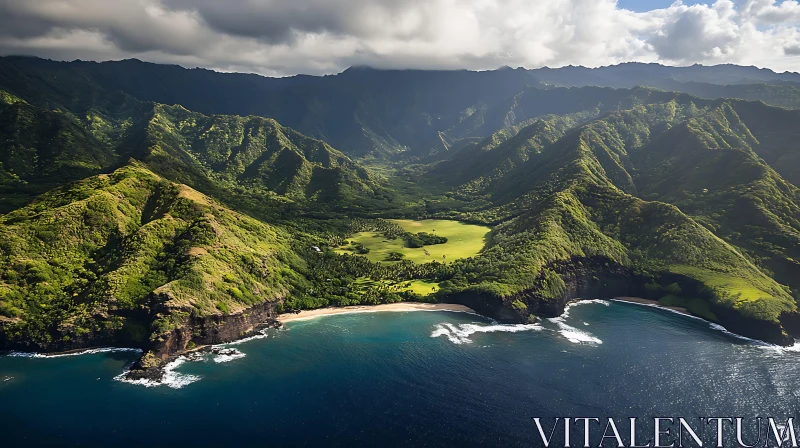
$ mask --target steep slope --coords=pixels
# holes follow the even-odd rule
[[[792,110],[785,110],[768,106],[762,103],[737,101],[731,103],[739,116],[745,122],[756,141],[752,148],[756,153],[760,157],[783,177],[796,186],[800,186],[800,151],[797,146],[800,139],[800,129],[797,125],[800,120],[800,111]]]
[[[435,169],[436,175],[441,175],[452,185],[460,185],[472,179],[471,183],[485,183],[488,177],[501,177],[520,162],[528,158],[528,152],[541,150],[544,143],[551,143],[565,135],[569,129],[613,111],[629,110],[642,106],[666,104],[672,102],[694,104],[703,107],[713,102],[674,92],[666,92],[648,88],[620,89],[585,87],[579,88],[543,90],[539,89],[527,89],[519,94],[508,104],[511,108],[507,110],[498,105],[493,113],[496,117],[505,117],[502,124],[498,123],[481,129],[478,135],[495,128],[502,129],[480,141],[466,146],[454,157],[455,152]]]
[[[528,70],[508,68],[483,72],[466,71],[380,70],[357,66],[333,76],[295,76],[287,78],[270,78],[254,75],[218,73],[212,71],[146,63],[135,60],[99,63],[78,61],[58,62],[32,58],[0,57],[0,87],[38,106],[53,109],[57,106],[76,110],[90,99],[105,106],[98,109],[98,115],[129,98],[166,104],[178,104],[203,114],[254,115],[269,117],[306,135],[326,141],[352,157],[387,158],[410,149],[414,158],[449,147],[456,140],[471,136],[485,137],[504,127],[534,116],[552,113],[570,113],[596,107],[599,100],[583,91],[580,96],[561,93],[562,99],[547,100],[548,92],[540,103],[548,108],[537,111],[534,100],[527,105],[515,105],[515,96],[530,86],[595,86],[625,88],[643,85],[685,92],[709,98],[730,97],[761,100],[781,106],[800,107],[800,94],[793,82],[800,82],[800,75],[731,65],[679,67],[668,67],[655,64],[623,64],[595,69],[576,67]],[[579,110],[573,107],[585,101]]]
[[[792,340],[784,331],[796,331],[788,316],[796,314],[796,305],[788,290],[764,273],[739,247],[742,238],[757,236],[746,229],[757,221],[770,221],[762,225],[766,232],[784,231],[770,240],[774,254],[790,262],[798,227],[796,189],[758,162],[753,153],[728,146],[733,158],[719,157],[719,143],[709,148],[708,143],[726,141],[703,127],[714,122],[737,147],[748,139],[746,128],[725,118],[731,105],[719,102],[700,108],[693,102],[671,102],[637,107],[586,123],[551,143],[546,143],[503,174],[461,187],[469,192],[487,195],[493,205],[485,210],[464,213],[464,218],[501,223],[493,233],[492,244],[478,259],[454,263],[452,278],[442,286],[443,293],[459,301],[477,294],[485,298],[474,306],[495,308],[502,304],[511,316],[533,312],[558,315],[568,297],[638,294],[657,298],[678,290],[688,298],[704,300],[706,309],[693,311],[707,315],[736,331],[785,344]],[[731,216],[718,215],[728,202],[715,199],[716,210],[702,209],[699,203],[685,202],[673,196],[649,202],[635,197],[644,191],[645,199],[657,183],[667,192],[679,192],[685,176],[723,183],[712,187],[725,190],[738,201],[735,213],[746,211],[751,214],[740,227],[732,223],[722,239],[692,218],[726,224]],[[745,172],[753,171],[737,153],[759,168],[745,179],[735,172],[729,176],[710,180],[709,165],[722,173],[732,165]],[[522,137],[517,143],[529,144],[538,127],[520,130]],[[706,155],[686,133],[688,129],[705,144]],[[661,201],[672,200],[682,208]],[[658,162],[647,157],[664,158]]]
[[[3,91],[0,115],[0,212],[8,211],[25,204],[36,195],[55,187],[87,176],[109,171],[132,157],[145,162],[159,174],[217,196],[262,207],[290,203],[298,204],[323,203],[329,208],[338,204],[351,203],[364,208],[385,206],[388,194],[373,176],[346,156],[323,142],[307,137],[272,120],[259,117],[207,116],[189,111],[181,107],[139,102],[131,99],[113,106],[101,93],[75,102],[74,110],[69,103],[74,97],[65,97],[63,92],[49,94],[45,102],[40,94],[33,97],[47,105],[58,105],[55,110],[45,110]]]
[[[25,203],[35,196],[63,183],[83,178],[113,166],[120,159],[112,147],[97,138],[82,126],[62,114],[37,108],[15,98],[13,104],[0,103],[0,198],[0,214]]]
[[[336,76],[273,80],[251,75],[229,75],[128,61],[106,64],[4,58],[0,60],[0,197],[8,213],[0,216],[0,340],[3,346],[53,350],[99,344],[126,344],[153,350],[147,362],[190,346],[238,337],[285,306],[297,308],[404,300],[413,296],[386,286],[384,280],[430,279],[440,283],[439,299],[461,301],[502,320],[519,321],[534,315],[558,316],[570,298],[633,294],[682,303],[695,313],[743,334],[787,345],[800,330],[794,289],[800,276],[800,200],[798,192],[797,112],[744,101],[704,99],[650,88],[531,88],[527,71],[466,72],[380,71],[358,67]],[[444,263],[377,265],[360,256],[334,253],[358,223],[337,219],[388,215],[453,217],[495,225],[486,248],[476,257]],[[351,155],[395,158],[393,164],[379,167],[387,182],[326,143],[297,132],[263,116],[205,114],[174,106],[134,99],[172,98],[215,112],[218,107],[284,118],[318,137],[343,142]],[[87,176],[94,176],[49,193],[19,209],[34,193]],[[405,166],[411,160],[437,164]],[[221,87],[204,97],[200,91]]]
[[[193,327],[208,340],[223,332],[226,319],[261,305],[262,317],[274,314],[272,306],[286,296],[297,278],[292,269],[303,264],[290,249],[287,233],[226,208],[186,186],[167,181],[136,162],[107,175],[100,175],[46,194],[31,205],[0,217],[0,331],[0,346],[50,350],[105,344],[130,344],[164,354],[186,346],[191,338],[180,339],[180,331]],[[232,328],[234,338],[250,328]],[[208,324],[214,321],[219,325],[216,334]]]
[[[639,192],[643,197],[673,203],[715,231],[717,235],[746,250],[774,272],[776,280],[800,290],[800,190],[785,180],[759,157],[753,148],[761,145],[735,111],[735,103],[724,103],[708,112],[672,128],[650,144],[633,153],[631,158],[639,173],[635,180]],[[749,107],[740,103],[738,107]]]
[[[335,76],[297,76],[289,78],[270,78],[253,75],[227,74],[204,70],[188,70],[180,67],[151,64],[133,60],[99,63],[78,61],[66,63],[30,58],[0,57],[0,87],[23,98],[33,98],[36,93],[45,101],[50,99],[50,93],[59,94],[71,85],[82,94],[95,91],[124,93],[143,101],[180,105],[203,114],[254,115],[270,117],[309,136],[321,139],[355,157],[382,157],[428,141],[440,130],[454,126],[473,105],[511,97],[532,81],[524,70],[506,70],[487,72],[466,71],[378,70],[357,66]]]
[[[373,198],[381,189],[367,171],[322,141],[310,138],[279,124],[274,120],[259,117],[219,116],[207,116],[189,111],[179,106],[155,105],[146,129],[151,146],[145,160],[163,172],[175,172],[176,159],[183,161],[198,176],[206,175],[225,185],[246,188],[254,194],[262,195],[273,194],[297,201],[311,200],[326,203]],[[164,160],[164,152],[172,155]]]

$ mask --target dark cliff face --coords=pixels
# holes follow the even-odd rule
[[[145,348],[144,334],[148,331],[148,325],[149,313],[137,310],[117,314],[125,318],[125,323],[122,328],[105,332],[90,331],[77,336],[73,336],[66,340],[61,338],[60,334],[55,332],[51,333],[51,341],[30,341],[10,340],[4,329],[4,322],[0,320],[0,351],[7,350],[14,350],[26,352],[53,353],[68,352],[99,347],[108,347]]]
[[[144,379],[154,381],[162,381],[164,374],[163,365],[194,347],[224,343],[233,341],[253,335],[258,329],[270,326],[279,326],[277,319],[276,303],[264,302],[237,314],[199,317],[191,317],[182,325],[163,336],[149,347],[147,353],[137,361],[126,375],[128,379],[137,380]]]
[[[117,339],[109,335],[100,335],[90,332],[74,338],[68,341],[61,340],[49,342],[37,342],[27,341],[23,342],[15,341],[10,341],[0,327],[0,351],[9,350],[28,352],[51,353],[67,352],[94,347],[105,346],[115,346],[119,345]],[[130,346],[133,348],[139,348],[135,346]]]
[[[539,315],[546,317],[556,317],[562,314],[567,304],[571,301],[578,299],[610,298],[624,296],[632,296],[650,298],[644,286],[651,278],[637,275],[630,269],[612,262],[602,257],[593,257],[581,259],[574,259],[561,263],[554,264],[551,268],[559,273],[565,285],[565,291],[562,297],[554,300],[542,297],[526,290],[506,300],[509,304],[519,300],[527,305],[527,313]],[[519,312],[524,315],[525,311]]]
[[[126,326],[121,330],[103,334],[90,332],[67,341],[59,340],[47,343],[12,343],[7,340],[3,331],[0,331],[0,350],[15,350],[48,353],[65,352],[103,346],[130,347],[153,352],[158,359],[165,360],[187,350],[191,342],[195,346],[209,345],[229,342],[249,336],[261,327],[277,325],[277,303],[265,302],[256,305],[237,314],[225,315],[215,315],[200,317],[190,317],[179,327],[155,341],[131,337],[131,333]],[[131,325],[147,330],[151,316],[147,313],[127,316]]]
[[[658,300],[660,295],[649,290],[644,285],[655,280],[662,284],[677,282],[690,296],[708,299],[712,310],[719,319],[717,323],[736,334],[778,345],[787,346],[794,344],[794,336],[800,337],[800,313],[782,314],[779,324],[745,317],[731,309],[715,306],[700,284],[689,278],[673,274],[662,275],[657,278],[639,275],[630,269],[612,262],[602,257],[590,257],[565,261],[548,266],[560,275],[565,285],[565,293],[557,298],[546,298],[538,294],[541,289],[534,288],[503,298],[486,294],[463,293],[446,298],[446,301],[463,304],[482,314],[504,323],[527,323],[533,315],[550,318],[560,316],[569,302],[582,299],[604,299],[627,296],[639,297],[652,300]],[[524,303],[527,308],[522,310],[512,304],[518,301]]]
[[[446,298],[446,301],[463,304],[470,307],[479,313],[505,323],[518,323],[527,322],[531,316],[552,317],[560,316],[569,302],[578,299],[609,298],[621,296],[629,296],[648,297],[644,285],[650,278],[636,275],[629,269],[614,263],[602,257],[590,257],[592,258],[574,259],[548,266],[560,275],[565,285],[565,292],[559,298],[546,298],[538,294],[540,288],[532,288],[505,298],[485,294],[463,293]],[[521,310],[511,305],[517,301],[524,303],[527,308]]]
[[[190,317],[186,324],[174,330],[154,343],[149,349],[155,353],[158,358],[166,359],[173,355],[188,350],[190,341],[196,345],[208,345],[224,343],[250,336],[257,330],[266,326],[277,325],[276,303],[265,302],[256,305],[238,314],[224,315],[216,315],[201,317]]]
[[[711,309],[719,319],[719,324],[729,331],[745,337],[761,340],[770,343],[783,346],[790,346],[794,344],[794,338],[787,333],[782,324],[765,321],[747,318],[729,308],[718,307],[712,304]],[[793,313],[792,316],[797,316],[797,313]]]

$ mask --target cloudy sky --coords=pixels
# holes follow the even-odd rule
[[[381,67],[493,69],[504,65],[529,67],[574,65],[597,66],[629,61],[658,62],[677,65],[731,63],[767,67],[780,71],[800,71],[800,4],[794,0],[718,0],[708,4],[696,1],[624,0],[163,0],[0,0],[0,54],[25,54],[65,60],[102,60],[131,58],[196,67],[277,75],[336,73],[351,65],[364,64]]]

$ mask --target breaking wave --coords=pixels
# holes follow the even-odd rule
[[[226,347],[223,345],[217,345],[205,350],[188,353],[177,358],[163,367],[163,375],[160,380],[144,379],[131,379],[127,377],[129,371],[132,365],[127,366],[123,373],[114,377],[115,380],[131,384],[152,387],[165,386],[178,389],[195,382],[201,379],[201,376],[183,373],[175,371],[178,367],[187,362],[205,362],[224,363],[246,357],[246,354],[235,348]]]
[[[558,333],[560,334],[570,342],[578,344],[602,344],[603,342],[592,334],[569,325],[565,321],[569,316],[570,309],[576,306],[587,304],[600,304],[606,306],[610,306],[610,302],[606,300],[595,299],[571,302],[566,306],[562,315],[554,318],[549,318],[548,321],[555,323],[558,327]],[[589,325],[585,322],[583,322],[584,327]]]
[[[772,351],[779,355],[783,355],[787,353],[800,353],[800,342],[794,342],[796,343],[792,346],[787,347],[770,344],[763,343],[759,344],[759,348],[767,350]]]
[[[553,318],[549,318],[548,320],[555,323],[563,323],[565,319],[569,317],[569,313],[570,309],[576,306],[587,304],[601,304],[605,306],[609,306],[610,302],[606,300],[598,299],[593,299],[589,300],[585,300],[575,301],[570,303],[565,307],[564,311],[560,316]]]
[[[264,329],[257,331],[254,335],[234,341],[218,345],[219,347],[228,346],[232,346],[255,340],[262,339],[270,337],[269,330],[271,329]]]
[[[213,356],[212,360],[216,363],[223,363],[246,357],[246,354],[234,348],[225,348],[216,352],[212,352]]]
[[[559,328],[558,332],[570,342],[578,344],[603,344],[602,340],[601,340],[590,333],[571,326],[561,322],[557,322]]]
[[[75,356],[92,354],[114,352],[133,352],[141,354],[143,350],[136,348],[120,348],[109,347],[103,348],[89,349],[75,352],[54,354],[38,353],[24,352],[12,351],[6,354],[11,357],[42,358],[57,358]]]
[[[181,356],[164,366],[163,371],[163,376],[161,380],[139,379],[130,379],[126,377],[131,367],[126,368],[121,374],[114,377],[114,380],[130,384],[139,385],[149,387],[167,386],[171,388],[178,389],[202,379],[200,376],[176,372],[177,368],[188,360],[185,356]]]
[[[459,344],[472,343],[470,336],[476,333],[507,332],[538,331],[543,330],[540,324],[517,324],[513,325],[495,324],[490,325],[468,324],[459,324],[443,323],[436,325],[434,330],[431,334],[432,338],[444,336],[450,341],[455,344]]]

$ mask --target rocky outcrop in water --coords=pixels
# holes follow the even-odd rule
[[[173,360],[198,346],[214,345],[233,341],[255,335],[258,331],[267,328],[281,326],[277,319],[276,303],[266,302],[256,305],[237,314],[225,315],[216,315],[200,317],[189,317],[186,323],[158,339],[137,362],[127,374],[128,379],[145,379],[158,382],[163,376],[163,366]]]

